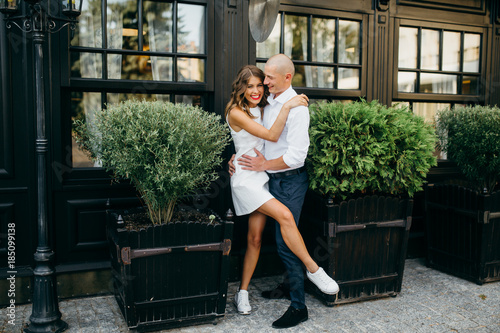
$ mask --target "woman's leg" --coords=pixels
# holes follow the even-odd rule
[[[275,219],[279,223],[281,232],[283,239],[288,247],[303,263],[308,271],[312,273],[316,272],[319,267],[309,254],[307,250],[301,235],[296,225],[292,214],[288,208],[276,199],[271,199],[261,206],[258,210],[260,212]]]
[[[260,253],[261,245],[262,235],[266,222],[266,215],[263,214],[257,211],[250,214],[248,222],[247,247],[244,260],[243,267],[242,277],[240,285],[240,290],[247,290],[252,276],[256,267]]]

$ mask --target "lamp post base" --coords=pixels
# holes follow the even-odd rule
[[[59,319],[54,322],[43,324],[35,324],[32,320],[29,326],[29,327],[24,329],[24,332],[29,333],[40,333],[45,332],[56,333],[65,331],[68,327],[67,323]]]
[[[24,329],[24,332],[31,333],[52,332],[62,332],[68,328],[67,323],[61,320],[62,315],[59,310],[57,294],[57,285],[54,271],[51,266],[51,260],[53,257],[53,252],[46,248],[37,248],[35,255],[36,266],[34,270],[34,288],[32,312],[30,319],[30,323],[28,327]]]

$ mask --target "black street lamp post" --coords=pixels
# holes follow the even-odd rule
[[[63,27],[68,26],[74,30],[77,23],[76,19],[81,11],[82,0],[77,8],[74,0],[63,0],[63,12],[68,18],[58,18],[50,16],[49,0],[24,0],[30,6],[30,14],[23,16],[15,16],[18,11],[20,0],[0,0],[0,11],[4,14],[7,28],[11,29],[13,24],[23,31],[32,34],[33,41],[35,65],[34,78],[35,83],[36,139],[35,147],[37,160],[37,220],[38,242],[35,257],[33,307],[29,325],[24,332],[61,332],[67,329],[68,325],[62,320],[58,304],[55,273],[52,263],[54,254],[48,243],[47,200],[46,185],[47,181],[46,158],[48,150],[48,141],[45,135],[45,102],[43,70],[44,62],[43,49],[46,39],[46,34],[60,31]]]

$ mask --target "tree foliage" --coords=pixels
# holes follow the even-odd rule
[[[113,172],[114,176],[130,179],[141,195],[148,208],[149,214],[153,223],[169,223],[177,199],[209,184],[217,178],[217,173],[213,170],[222,163],[221,153],[230,141],[228,126],[220,121],[220,116],[207,112],[196,106],[169,103],[132,100],[110,106],[106,109],[96,113],[95,122],[89,125],[80,120],[75,121],[75,129],[77,141],[93,160],[101,161],[106,170]]]
[[[438,113],[437,128],[437,132],[440,142],[441,149],[447,153],[449,159],[456,162],[461,171],[468,180],[482,193],[484,189],[488,192],[492,192],[500,178],[500,109],[497,107],[481,106],[478,105],[474,106],[457,106],[452,109],[445,109]]]
[[[326,195],[337,196],[343,199],[362,193],[408,194],[410,196],[421,189],[430,167],[436,165],[436,158],[432,155],[435,149],[436,137],[432,126],[425,123],[423,118],[416,116],[405,107],[394,107],[388,108],[375,101],[369,102],[361,101],[344,104],[323,102],[311,105],[310,145],[307,165],[310,177],[310,188]]]

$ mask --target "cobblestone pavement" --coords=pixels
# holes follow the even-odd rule
[[[481,286],[425,267],[423,259],[406,260],[402,291],[398,296],[331,307],[326,306],[314,297],[306,294],[306,301],[309,312],[309,320],[294,328],[280,331],[291,332],[452,332],[500,332],[500,282],[485,284]],[[232,299],[238,284],[230,282],[228,299],[225,316],[217,320],[217,325],[209,324],[170,330],[167,332],[272,332],[271,323],[285,312],[289,304],[289,300],[267,300],[260,297],[260,292],[276,285],[280,281],[280,276],[253,279],[250,289],[250,300],[255,312],[247,316],[238,315],[232,303]],[[127,328],[116,302],[112,296],[101,296],[60,301],[59,305],[63,318],[69,325],[67,332],[95,333],[128,332]],[[22,331],[22,327],[28,323],[31,312],[31,304],[16,307],[16,326],[7,323],[6,308],[0,309],[0,331],[7,333]]]

